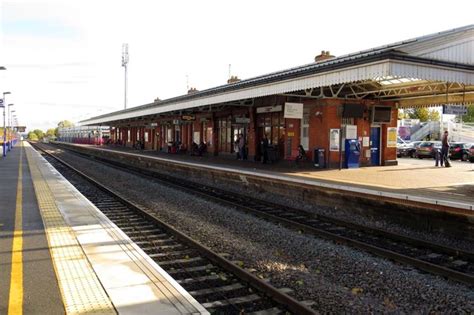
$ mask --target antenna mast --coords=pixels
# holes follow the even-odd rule
[[[126,43],[125,42],[122,46],[122,68],[123,66],[125,70],[124,95],[124,109],[128,108],[127,107],[127,90],[128,86],[127,71],[127,67],[129,60],[128,48],[128,44]]]

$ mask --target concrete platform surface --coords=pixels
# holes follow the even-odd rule
[[[209,314],[206,310],[92,204],[86,199],[26,142],[23,148],[18,147],[14,150],[23,151],[29,164],[23,170],[25,174],[31,174],[32,189],[23,191],[22,196],[32,199],[41,214],[44,226],[40,233],[45,241],[43,245],[49,255],[44,259],[49,262],[50,276],[44,283],[31,283],[36,278],[25,274],[23,280],[6,281],[2,278],[0,287],[16,296],[16,305],[20,305],[24,310],[29,308],[38,312],[35,302],[18,293],[18,288],[27,283],[36,291],[50,292],[55,289],[58,299],[46,301],[52,305],[59,305],[58,309],[39,311],[45,314],[59,314],[65,312],[69,314],[89,313],[112,314]],[[26,263],[20,258],[15,257],[15,252],[21,252],[25,248],[15,247],[15,238],[9,250],[2,250],[2,255],[14,257],[10,259],[12,279],[15,267]],[[6,215],[4,221],[15,222],[10,217],[14,217],[17,200],[1,213]],[[12,299],[0,304],[0,314],[15,313],[11,309]],[[12,164],[19,163],[19,158],[11,154]],[[8,273],[2,268],[0,276],[8,279]],[[0,197],[6,198],[4,190],[0,190]],[[23,223],[27,218],[23,210]],[[14,237],[19,233],[15,230]]]

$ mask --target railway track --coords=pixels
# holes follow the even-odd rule
[[[393,233],[319,215],[242,195],[216,188],[184,180],[129,166],[94,158],[95,159],[128,172],[133,172],[152,179],[213,201],[225,204],[258,216],[301,231],[322,237],[363,250],[382,257],[413,266],[423,271],[439,275],[470,286],[474,286],[474,253],[447,247],[425,241],[404,236]],[[83,156],[85,155],[70,151]]]
[[[57,170],[154,260],[212,314],[251,314],[260,315],[283,314],[316,314],[306,303],[299,302],[287,294],[292,291],[288,289],[277,289],[224,257],[215,253],[157,218],[148,212],[73,167],[64,161],[34,145]]]

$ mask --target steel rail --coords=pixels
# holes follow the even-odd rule
[[[360,249],[364,250],[381,257],[391,259],[398,262],[414,266],[421,270],[442,276],[470,286],[474,286],[474,276],[426,261],[415,258],[383,248],[333,233],[275,215],[269,214],[238,202],[230,201],[220,196],[216,193],[212,194],[209,192],[200,190],[190,185],[185,185],[185,180],[180,179],[167,175],[160,174],[117,162],[107,160],[102,158],[94,157],[94,160],[98,160],[112,166],[126,171],[140,174],[174,187],[205,198],[230,205],[256,215],[281,224],[291,228],[295,228],[319,236]],[[464,258],[473,261],[474,253],[464,251],[443,246],[381,230],[358,225],[353,223],[318,215],[312,215],[314,219],[319,219],[360,231],[370,233],[417,246],[433,249],[447,254]],[[253,200],[283,209],[289,209],[286,207],[246,196],[241,200]],[[218,190],[222,196],[225,193],[235,196],[235,193],[233,193],[212,187],[211,190]],[[295,209],[290,210],[307,215],[309,214],[303,210]],[[83,156],[90,156],[83,153],[78,153],[72,150],[67,150]]]
[[[318,313],[306,305],[298,301],[287,294],[281,291],[225,258],[219,255],[210,249],[196,241],[150,213],[145,209],[132,202],[119,193],[105,186],[53,154],[44,150],[36,145],[32,145],[73,171],[100,189],[118,199],[118,200],[160,226],[188,245],[194,248],[205,257],[222,268],[232,273],[245,282],[267,295],[290,311],[296,314],[316,314]]]

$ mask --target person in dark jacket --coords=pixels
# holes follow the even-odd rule
[[[445,131],[442,140],[442,144],[441,153],[442,157],[441,157],[444,162],[445,167],[451,167],[451,166],[448,159],[449,147],[450,145],[448,139],[448,131]]]
[[[298,162],[304,159],[306,159],[306,153],[302,145],[300,144],[298,147],[298,154],[296,158],[296,162]]]
[[[260,161],[264,164],[268,162],[268,151],[269,141],[266,134],[265,133],[262,139],[260,144],[261,146],[262,161]]]

